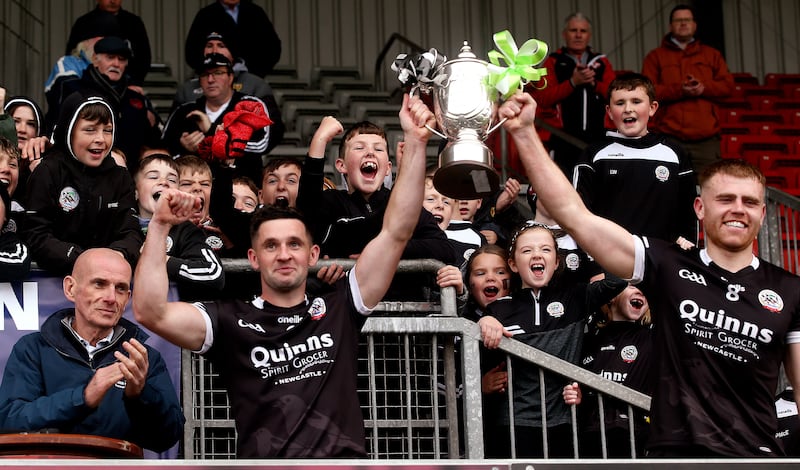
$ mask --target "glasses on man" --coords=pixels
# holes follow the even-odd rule
[[[211,76],[212,76],[216,79],[218,79],[225,75],[229,74],[228,73],[227,71],[220,70],[216,70],[216,71],[200,73],[199,78],[203,79],[207,79]]]
[[[679,24],[695,22],[693,18],[675,18],[671,21],[674,23],[679,23]]]

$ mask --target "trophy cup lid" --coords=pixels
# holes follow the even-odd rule
[[[478,57],[473,53],[468,41],[465,40],[460,50],[460,53],[458,54],[458,58],[469,58],[474,59]]]

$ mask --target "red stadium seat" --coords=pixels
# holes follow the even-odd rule
[[[759,85],[758,78],[754,76],[748,72],[736,72],[731,74],[734,80],[734,83],[738,84]]]
[[[747,100],[742,96],[736,97],[737,96],[733,96],[720,100],[717,104],[717,106],[722,109],[731,109],[746,110],[753,109],[751,102]]]
[[[734,119],[727,122],[748,123],[765,123],[782,124],[786,123],[784,115],[773,111],[747,110],[737,110],[736,112],[730,111],[729,119]]]
[[[753,133],[751,127],[747,125],[743,124],[733,123],[721,123],[720,128],[720,134],[725,135],[729,135],[733,134],[737,135],[748,134]]]
[[[800,74],[796,73],[768,73],[765,77],[765,85],[770,86],[781,87],[785,85],[800,85]]]
[[[776,135],[751,135],[737,135],[733,134],[724,136],[723,141],[723,153],[730,155],[738,155],[743,156],[745,151],[754,152],[762,152],[782,154],[790,154],[789,145],[790,145],[784,137]]]

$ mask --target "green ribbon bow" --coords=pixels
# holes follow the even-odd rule
[[[519,50],[511,34],[508,29],[494,34],[493,39],[498,50],[489,51],[489,83],[501,93],[504,99],[508,98],[529,81],[537,81],[546,75],[546,68],[534,68],[546,59],[548,52],[548,47],[545,42],[535,39],[528,39]],[[507,66],[501,66],[501,58]]]

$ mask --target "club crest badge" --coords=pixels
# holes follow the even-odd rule
[[[669,169],[663,165],[659,165],[655,170],[655,175],[657,180],[663,182],[668,180],[669,176]]]
[[[578,254],[574,253],[568,253],[565,259],[566,268],[571,271],[575,271],[579,269],[580,265],[580,259]]]
[[[170,253],[174,245],[174,242],[171,236],[167,236],[166,243],[166,253]]]
[[[214,250],[218,250],[222,248],[223,246],[223,242],[221,238],[215,235],[210,235],[212,236],[207,237],[205,241],[208,246]]]
[[[784,308],[784,304],[783,300],[779,294],[772,290],[768,289],[764,289],[758,293],[758,299],[761,305],[766,309],[772,312],[777,313],[781,312]]]
[[[66,212],[70,212],[76,208],[79,204],[80,198],[77,192],[73,187],[67,186],[61,190],[59,197],[59,204],[62,209]]]
[[[552,317],[559,318],[564,315],[565,311],[564,305],[560,302],[553,302],[548,305],[546,309],[547,313]]]
[[[626,363],[632,363],[637,359],[638,355],[638,350],[635,345],[630,345],[622,348],[620,352],[620,356],[622,360]]]
[[[313,301],[308,311],[310,315],[312,320],[319,320],[323,318],[326,314],[327,310],[326,304],[322,298],[317,297]]]

